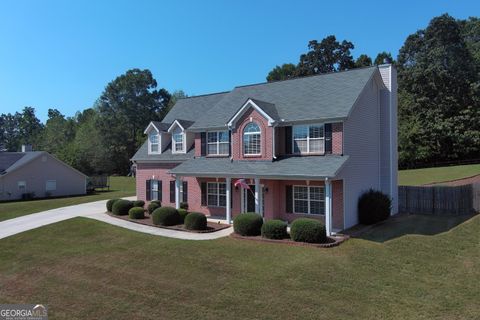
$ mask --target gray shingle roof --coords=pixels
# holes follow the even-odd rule
[[[369,67],[347,71],[282,81],[237,87],[228,94],[223,94],[223,98],[217,102],[215,106],[198,118],[190,129],[199,129],[223,127],[248,98],[274,104],[279,117],[287,122],[340,118],[347,117],[356,100],[369,80],[378,69],[377,67]]]
[[[247,161],[243,160],[233,161],[227,158],[197,158],[186,161],[169,171],[173,174],[192,176],[213,177],[227,177],[250,178],[256,177],[271,178],[296,179],[317,178],[334,177],[338,172],[348,158],[347,156],[326,155],[328,156],[295,157],[291,157],[276,161]]]
[[[225,92],[219,93],[212,94],[179,99],[170,111],[161,122],[171,124],[177,119],[181,119],[189,121],[195,121],[203,115],[207,113],[215,104],[225,96],[229,92]]]
[[[164,122],[152,121],[152,123],[157,129],[157,130],[166,132],[167,131],[171,124],[165,123]]]
[[[139,149],[131,159],[133,161],[148,161],[171,162],[182,162],[191,159],[193,159],[194,155],[194,150],[193,145],[187,153],[183,154],[173,154],[171,150],[171,144],[167,146],[166,150],[165,150],[160,154],[148,154],[148,141],[145,141]]]
[[[24,152],[26,153],[18,152],[0,152],[0,175],[6,174],[12,171],[26,163],[34,159],[45,152],[39,151],[33,151],[31,152]]]
[[[273,119],[276,120],[280,120],[275,104],[270,103],[256,99],[252,99],[254,98],[250,99],[256,104],[266,113]]]

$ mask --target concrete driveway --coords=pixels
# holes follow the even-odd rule
[[[76,217],[85,217],[128,229],[149,234],[173,238],[189,240],[211,240],[216,239],[230,235],[233,231],[232,227],[211,233],[193,233],[159,228],[135,223],[111,217],[105,213],[106,200],[99,201],[64,207],[45,211],[31,214],[0,222],[0,239],[47,225]],[[135,200],[137,197],[130,197],[124,199]]]

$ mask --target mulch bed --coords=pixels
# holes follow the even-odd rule
[[[229,236],[235,239],[249,240],[260,242],[275,243],[279,243],[294,246],[304,246],[322,248],[329,248],[337,246],[349,239],[349,235],[339,235],[328,237],[328,242],[320,244],[314,243],[296,242],[290,239],[286,238],[287,239],[277,240],[264,238],[260,236],[243,236],[233,233]]]
[[[107,212],[108,215],[112,217],[124,220],[131,222],[160,228],[173,230],[186,232],[197,233],[209,233],[218,231],[231,227],[229,225],[207,221],[207,230],[191,230],[185,229],[183,224],[174,226],[162,226],[153,224],[151,217],[148,213],[145,214],[145,218],[141,219],[130,219],[128,215],[122,216],[114,215],[111,213]]]

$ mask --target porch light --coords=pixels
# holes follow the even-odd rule
[[[268,193],[268,189],[269,191],[268,187],[265,187],[264,189],[265,193]]]

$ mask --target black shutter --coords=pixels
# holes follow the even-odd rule
[[[287,185],[286,188],[286,193],[285,197],[286,201],[286,212],[288,213],[292,213],[293,211],[293,202],[292,195],[293,197],[292,191],[292,187],[291,185]]]
[[[231,135],[231,130],[229,130],[229,156],[233,155],[232,154],[231,150],[232,150]]]
[[[173,180],[174,181],[170,181],[170,203],[174,203],[176,202],[175,199],[175,181]]]
[[[287,126],[286,128],[285,126],[285,153],[288,154],[292,154],[292,128],[291,126]]]
[[[189,182],[185,181],[183,183],[183,202],[189,203],[188,202],[188,183]]]
[[[158,199],[161,203],[162,199],[162,192],[163,194],[162,181],[160,180],[156,181],[158,182]]]
[[[330,154],[332,153],[332,124],[330,123],[326,124],[325,124],[324,128],[325,130],[324,135],[325,133],[325,153]]]
[[[151,180],[146,180],[146,201],[150,201],[151,199]]]
[[[203,206],[207,206],[207,183],[205,182],[201,182],[201,205]]]
[[[206,144],[207,146],[206,139],[206,132],[201,132],[201,156],[206,156]]]

